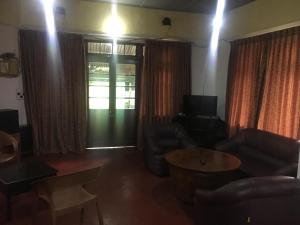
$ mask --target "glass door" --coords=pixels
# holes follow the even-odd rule
[[[88,147],[105,147],[128,146],[136,146],[136,112],[135,108],[136,104],[136,85],[137,67],[138,63],[136,55],[136,45],[118,44],[116,54],[111,54],[114,52],[112,43],[88,42],[88,54],[87,54],[89,82],[89,96],[88,141]]]

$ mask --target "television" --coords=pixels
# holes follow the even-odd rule
[[[183,113],[186,114],[192,115],[207,116],[217,116],[217,96],[213,96],[195,95],[187,95],[183,96]]]

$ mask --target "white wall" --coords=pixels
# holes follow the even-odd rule
[[[219,116],[223,119],[225,118],[226,89],[227,85],[227,79],[228,65],[230,50],[230,42],[220,41],[218,51],[215,62],[211,61],[209,56],[208,47],[193,46],[192,49],[192,95],[214,95],[218,96],[218,106],[217,111]]]
[[[16,95],[17,89],[23,92],[22,87],[22,78],[20,74],[18,77],[12,78],[0,77],[0,109],[17,109],[19,113],[19,122],[21,126],[27,123],[25,109],[23,100],[17,100]],[[7,52],[11,52],[16,54],[18,57],[18,32],[17,28],[11,26],[5,25],[0,25],[0,54]]]

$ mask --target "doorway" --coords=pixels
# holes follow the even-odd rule
[[[103,147],[136,146],[136,128],[137,124],[136,101],[136,89],[137,79],[139,75],[139,57],[140,53],[138,52],[140,48],[136,44],[118,43],[114,46],[113,42],[106,41],[87,41],[87,60],[88,82],[88,134],[87,147],[92,148]]]

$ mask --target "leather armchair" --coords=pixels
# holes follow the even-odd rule
[[[164,125],[157,124],[149,126],[145,130],[145,135],[144,156],[145,162],[147,167],[155,174],[161,176],[165,176],[169,174],[168,166],[164,158],[165,154],[166,153],[175,149],[192,148],[196,147],[196,143],[190,138],[186,132],[180,125],[176,124],[170,124]]]
[[[197,225],[244,225],[248,224],[257,225],[293,225],[300,224],[300,215],[299,211],[300,203],[300,180],[291,177],[283,176],[273,176],[269,177],[261,177],[242,179],[228,184],[214,191],[197,190],[195,196],[194,218]]]
[[[242,172],[251,177],[254,176],[268,176],[275,175],[296,176],[298,164],[298,157],[300,145],[296,140],[261,130],[252,129],[248,128],[240,131],[237,135],[228,140],[219,143],[215,145],[215,149],[228,152],[238,157],[242,163],[240,168]]]

